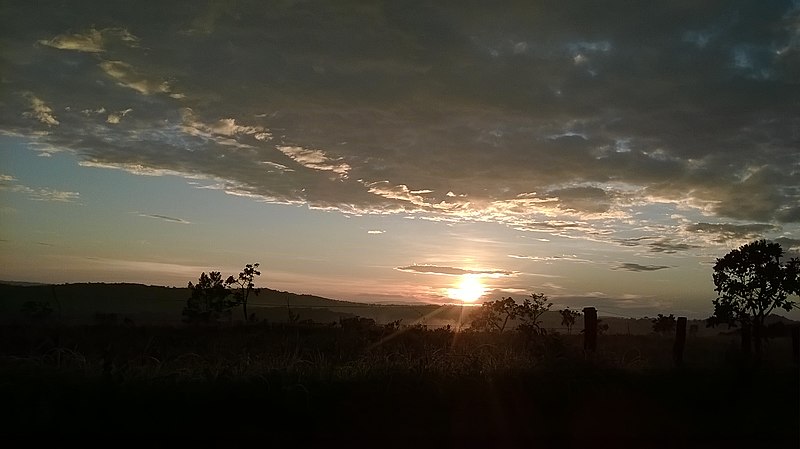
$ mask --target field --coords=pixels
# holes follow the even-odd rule
[[[800,397],[797,366],[792,364],[788,339],[772,339],[758,368],[740,357],[736,340],[726,336],[689,338],[683,367],[673,367],[671,338],[652,336],[600,336],[597,354],[583,354],[581,335],[524,336],[517,333],[492,334],[425,329],[421,327],[345,329],[339,327],[254,324],[216,327],[54,326],[0,326],[0,391],[4,404],[0,428],[4,434],[71,435],[130,435],[162,434],[187,440],[231,442],[256,438],[267,443],[341,445],[335,442],[374,447],[590,447],[797,447]]]

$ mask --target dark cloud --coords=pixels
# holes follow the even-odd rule
[[[396,270],[417,273],[457,276],[468,275],[478,275],[494,277],[495,276],[510,276],[514,275],[514,272],[501,270],[472,270],[453,267],[432,265],[409,265],[411,266],[397,267]]]
[[[741,225],[726,223],[697,223],[697,224],[686,226],[685,230],[694,233],[709,234],[714,236],[715,241],[720,242],[727,242],[733,240],[752,239],[756,239],[771,231],[775,231],[781,229],[777,226],[768,224],[751,224]]]
[[[795,239],[791,238],[781,237],[782,238],[771,239],[775,242],[780,244],[782,248],[786,251],[791,251],[796,252],[800,251],[800,239]]]
[[[4,8],[3,43],[4,95],[0,105],[0,122],[5,133],[25,136],[40,145],[72,151],[87,163],[155,174],[169,172],[206,180],[208,186],[272,202],[297,203],[355,213],[419,212],[443,219],[495,221],[526,230],[593,234],[609,220],[668,220],[669,215],[649,216],[644,208],[655,203],[751,223],[800,223],[799,133],[800,69],[799,10],[793,2],[618,2],[599,3],[539,1],[465,6],[422,1],[378,2],[357,5],[349,2],[212,2],[200,9],[193,3],[176,1],[154,7],[89,1],[66,10],[57,3],[18,4]],[[668,253],[692,248],[691,244],[650,240],[650,250]],[[559,228],[541,223],[568,223]]]
[[[623,263],[613,269],[618,270],[624,270],[638,272],[646,272],[662,270],[671,268],[670,266],[656,265],[642,265],[634,263]]]
[[[677,242],[668,238],[645,236],[646,237],[631,238],[618,241],[620,245],[628,247],[636,247],[643,246],[647,248],[652,252],[672,254],[679,252],[697,248],[700,246],[682,242]]]
[[[574,187],[549,191],[548,194],[557,198],[559,206],[563,209],[581,211],[591,213],[602,213],[609,210],[611,203],[611,197],[605,190],[594,187]]]

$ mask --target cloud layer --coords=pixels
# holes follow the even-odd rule
[[[800,10],[793,1],[683,4],[611,1],[595,4],[541,1],[465,7],[424,1],[376,2],[357,7],[348,3],[240,2],[232,4],[213,3],[198,11],[184,2],[169,2],[155,10],[101,2],[76,4],[69,18],[56,6],[18,4],[4,9],[4,94],[0,109],[2,133],[24,136],[41,147],[72,151],[88,164],[151,174],[172,173],[207,181],[206,186],[271,202],[301,204],[353,214],[416,213],[431,219],[499,222],[521,230],[596,239],[667,254],[691,250],[710,237],[714,243],[796,230],[800,219],[800,110],[800,27]]]

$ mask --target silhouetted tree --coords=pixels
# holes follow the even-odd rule
[[[662,314],[658,314],[656,318],[651,319],[653,326],[653,331],[659,334],[668,335],[674,332],[676,327],[676,319],[673,314],[666,316]]]
[[[552,303],[547,302],[548,300],[547,296],[541,293],[532,293],[530,298],[524,299],[522,304],[518,306],[517,315],[522,322],[518,327],[519,330],[534,335],[540,335],[546,333],[541,326],[541,322],[539,318],[552,307]]]
[[[247,303],[251,292],[258,296],[260,289],[254,287],[254,277],[262,274],[257,270],[259,263],[247,264],[242,272],[239,273],[237,278],[230,276],[225,280],[225,285],[234,289],[233,294],[235,305],[242,305],[244,320],[248,322],[249,318],[247,311]]]
[[[581,312],[573,310],[567,308],[559,311],[562,318],[561,325],[566,326],[568,330],[568,334],[571,334],[571,329],[575,324],[577,318],[581,316]]]
[[[484,302],[471,323],[471,328],[477,330],[503,332],[509,320],[517,319],[519,310],[518,305],[511,297],[506,298],[504,297],[499,300]]]
[[[236,303],[228,300],[230,292],[226,287],[219,272],[212,271],[207,275],[204,271],[201,275],[196,286],[189,282],[188,287],[191,292],[191,296],[187,300],[186,306],[183,311],[184,320],[189,323],[208,323],[215,322],[224,317],[230,315],[230,310]]]
[[[518,319],[522,321],[519,330],[537,334],[542,333],[539,317],[553,305],[547,302],[547,298],[544,294],[536,293],[525,299],[522,304],[518,304],[514,299],[510,297],[484,303],[471,322],[471,328],[477,330],[492,331],[502,333],[510,320]]]
[[[745,340],[750,337],[748,330],[752,330],[755,352],[760,357],[763,334],[764,320],[774,309],[779,308],[788,311],[797,306],[795,302],[788,300],[789,295],[798,295],[800,288],[800,259],[793,258],[782,264],[783,250],[779,244],[762,240],[758,240],[731,251],[722,258],[718,258],[714,267],[713,279],[718,297],[713,300],[714,312],[707,322],[711,326],[724,323],[731,327],[738,325],[742,326],[743,347],[750,344]]]

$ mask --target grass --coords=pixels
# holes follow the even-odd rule
[[[600,336],[596,355],[585,357],[580,335],[527,338],[518,334],[455,333],[444,330],[407,329],[402,332],[379,329],[352,331],[333,327],[256,325],[204,328],[96,326],[70,327],[0,327],[0,390],[5,404],[0,429],[5,434],[163,433],[186,438],[255,435],[274,441],[330,442],[340,438],[386,443],[415,440],[426,446],[533,447],[548,440],[566,448],[596,439],[634,447],[687,446],[719,447],[757,442],[757,447],[796,447],[800,397],[797,366],[792,364],[787,340],[772,339],[759,369],[744,368],[735,341],[726,337],[688,339],[684,368],[673,368],[671,339],[654,336]]]

